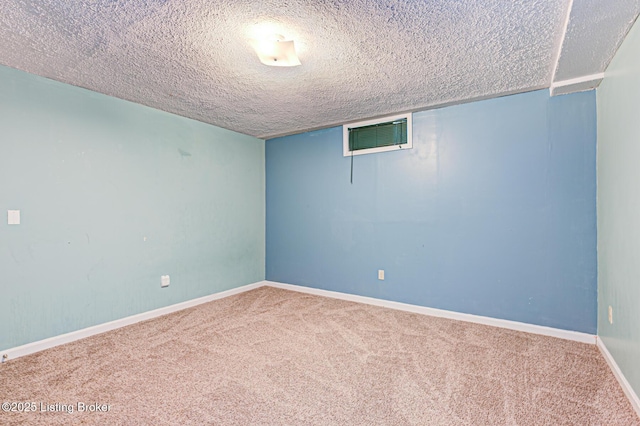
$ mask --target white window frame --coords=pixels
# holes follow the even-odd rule
[[[392,151],[396,151],[406,149],[410,149],[413,147],[412,140],[412,113],[405,113],[368,120],[349,123],[343,125],[343,156],[347,157],[351,156]],[[398,145],[393,145],[381,147],[358,150],[351,152],[349,149],[349,128],[354,128],[367,126],[382,123],[384,123],[405,118],[407,121],[407,143]]]

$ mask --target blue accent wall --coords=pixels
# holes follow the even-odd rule
[[[342,131],[339,127],[268,140],[266,144],[266,278],[270,280],[401,302],[596,334],[596,104],[594,91],[550,98],[544,90],[417,113],[413,117],[414,149],[353,157],[353,184],[349,183],[351,158],[342,156]],[[377,280],[377,269],[385,269],[385,281]]]
[[[251,283],[264,280],[265,244],[265,208],[264,141],[22,72],[0,66],[0,350],[16,346]],[[7,210],[21,210],[21,225],[7,225]],[[160,289],[160,276],[169,274],[171,286]]]

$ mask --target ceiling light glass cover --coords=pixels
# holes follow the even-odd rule
[[[260,40],[251,39],[251,44],[255,50],[261,62],[266,65],[273,66],[281,66],[285,67],[290,66],[295,66],[302,65],[296,54],[293,40],[289,40],[285,41],[283,35],[274,35],[266,39]]]

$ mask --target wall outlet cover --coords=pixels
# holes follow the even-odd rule
[[[161,287],[168,287],[170,284],[170,276],[168,275],[162,275],[161,278]]]

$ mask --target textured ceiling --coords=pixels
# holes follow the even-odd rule
[[[418,0],[283,0],[277,1],[219,0],[4,0],[0,5],[0,64],[174,113],[261,138],[267,138],[373,117],[548,87],[555,81],[573,79],[603,71],[638,13],[640,0]],[[248,39],[276,33],[295,40],[302,65],[294,68],[269,67],[260,63]]]
[[[603,72],[634,21],[640,9],[640,0],[617,0],[613,2],[609,0],[574,0],[570,20],[568,24],[554,80],[563,81],[574,79]]]

